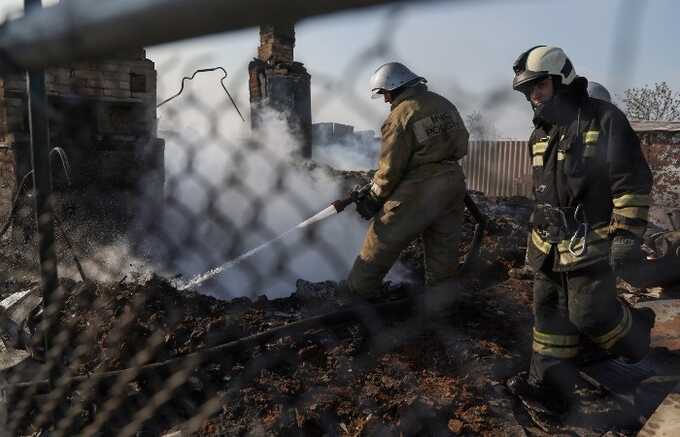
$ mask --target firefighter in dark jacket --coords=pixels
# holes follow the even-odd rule
[[[587,79],[577,76],[571,63],[561,48],[538,46],[523,53],[514,64],[513,88],[525,94],[534,109],[534,130],[528,143],[533,169],[533,187],[536,201],[528,250],[528,262],[535,273],[533,351],[529,373],[509,380],[511,390],[529,395],[560,396],[567,402],[571,401],[581,382],[574,367],[582,337],[586,337],[599,348],[631,361],[640,361],[648,352],[654,313],[648,309],[634,309],[617,297],[615,272],[642,258],[640,246],[647,224],[652,176],[641,150],[639,141],[623,113],[611,103],[587,96]]]

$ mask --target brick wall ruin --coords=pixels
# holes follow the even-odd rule
[[[2,220],[4,219],[11,209],[13,197],[16,189],[16,168],[15,155],[13,149],[10,147],[0,145],[0,213],[2,213]],[[3,226],[5,221],[0,221],[0,228]]]
[[[300,145],[299,155],[307,158],[311,157],[312,139],[311,125],[312,121],[311,104],[310,76],[302,63],[294,61],[295,30],[293,25],[281,25],[273,26],[267,25],[260,28],[260,45],[258,49],[258,56],[249,65],[249,79],[252,129],[257,129],[263,126],[262,110],[268,108],[284,114],[290,128],[299,141]]]
[[[654,176],[654,186],[652,194],[653,202],[653,207],[650,213],[652,222],[667,228],[670,224],[667,214],[672,211],[680,209],[680,122],[661,122],[639,121],[630,123],[640,137],[643,149]]]
[[[72,184],[68,185],[63,171],[55,164],[53,175],[54,188],[59,201],[75,201],[78,207],[85,208],[90,205],[97,215],[110,215],[125,219],[133,215],[136,207],[133,199],[140,185],[150,198],[162,201],[164,160],[164,140],[157,138],[156,119],[156,72],[153,62],[146,58],[145,51],[141,49],[98,62],[84,62],[46,70],[46,83],[50,116],[50,147],[60,146],[65,150],[72,168]],[[31,168],[26,74],[16,74],[0,78],[0,217],[4,220],[8,213],[7,202],[15,190],[16,184]]]

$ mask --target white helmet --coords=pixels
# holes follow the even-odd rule
[[[405,85],[410,86],[427,82],[424,78],[417,75],[404,65],[397,62],[390,62],[382,65],[374,72],[370,79],[370,86],[373,99],[379,98],[381,93],[385,91],[392,91]]]
[[[611,102],[611,97],[609,92],[604,86],[596,82],[590,81],[589,80],[587,90],[589,97],[609,102]]]
[[[551,76],[559,78],[562,85],[569,85],[576,78],[576,73],[571,62],[562,49],[557,47],[540,46],[536,46],[521,54],[513,64],[513,68],[515,75],[513,82],[513,89],[520,91],[525,92],[528,85]]]

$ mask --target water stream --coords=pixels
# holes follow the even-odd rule
[[[196,287],[205,281],[219,274],[225,270],[233,267],[248,258],[256,254],[269,246],[275,242],[281,240],[296,230],[301,229],[338,213],[335,207],[331,205],[318,213],[293,227],[275,238],[260,245],[239,256],[238,257],[195,277],[183,284],[179,284],[177,287],[178,290],[185,290]]]

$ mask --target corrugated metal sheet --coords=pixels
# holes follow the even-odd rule
[[[469,145],[469,154],[460,162],[467,177],[467,185],[468,189],[482,192],[489,196],[524,196],[529,197],[531,193],[531,170],[527,141],[471,141]]]
[[[532,197],[531,180],[531,166],[527,141],[471,141],[469,145],[469,154],[460,162],[467,177],[468,189],[482,192],[489,196],[511,196],[516,195]],[[680,155],[677,150],[680,145],[680,133],[666,135],[662,130],[673,131],[680,126],[680,122],[639,122],[630,123],[638,129],[638,134],[647,136],[643,144],[643,150],[654,175],[653,197],[655,208],[652,215],[655,223],[665,223],[666,211],[680,208]],[[656,211],[659,207],[663,209],[661,216],[657,217]]]

